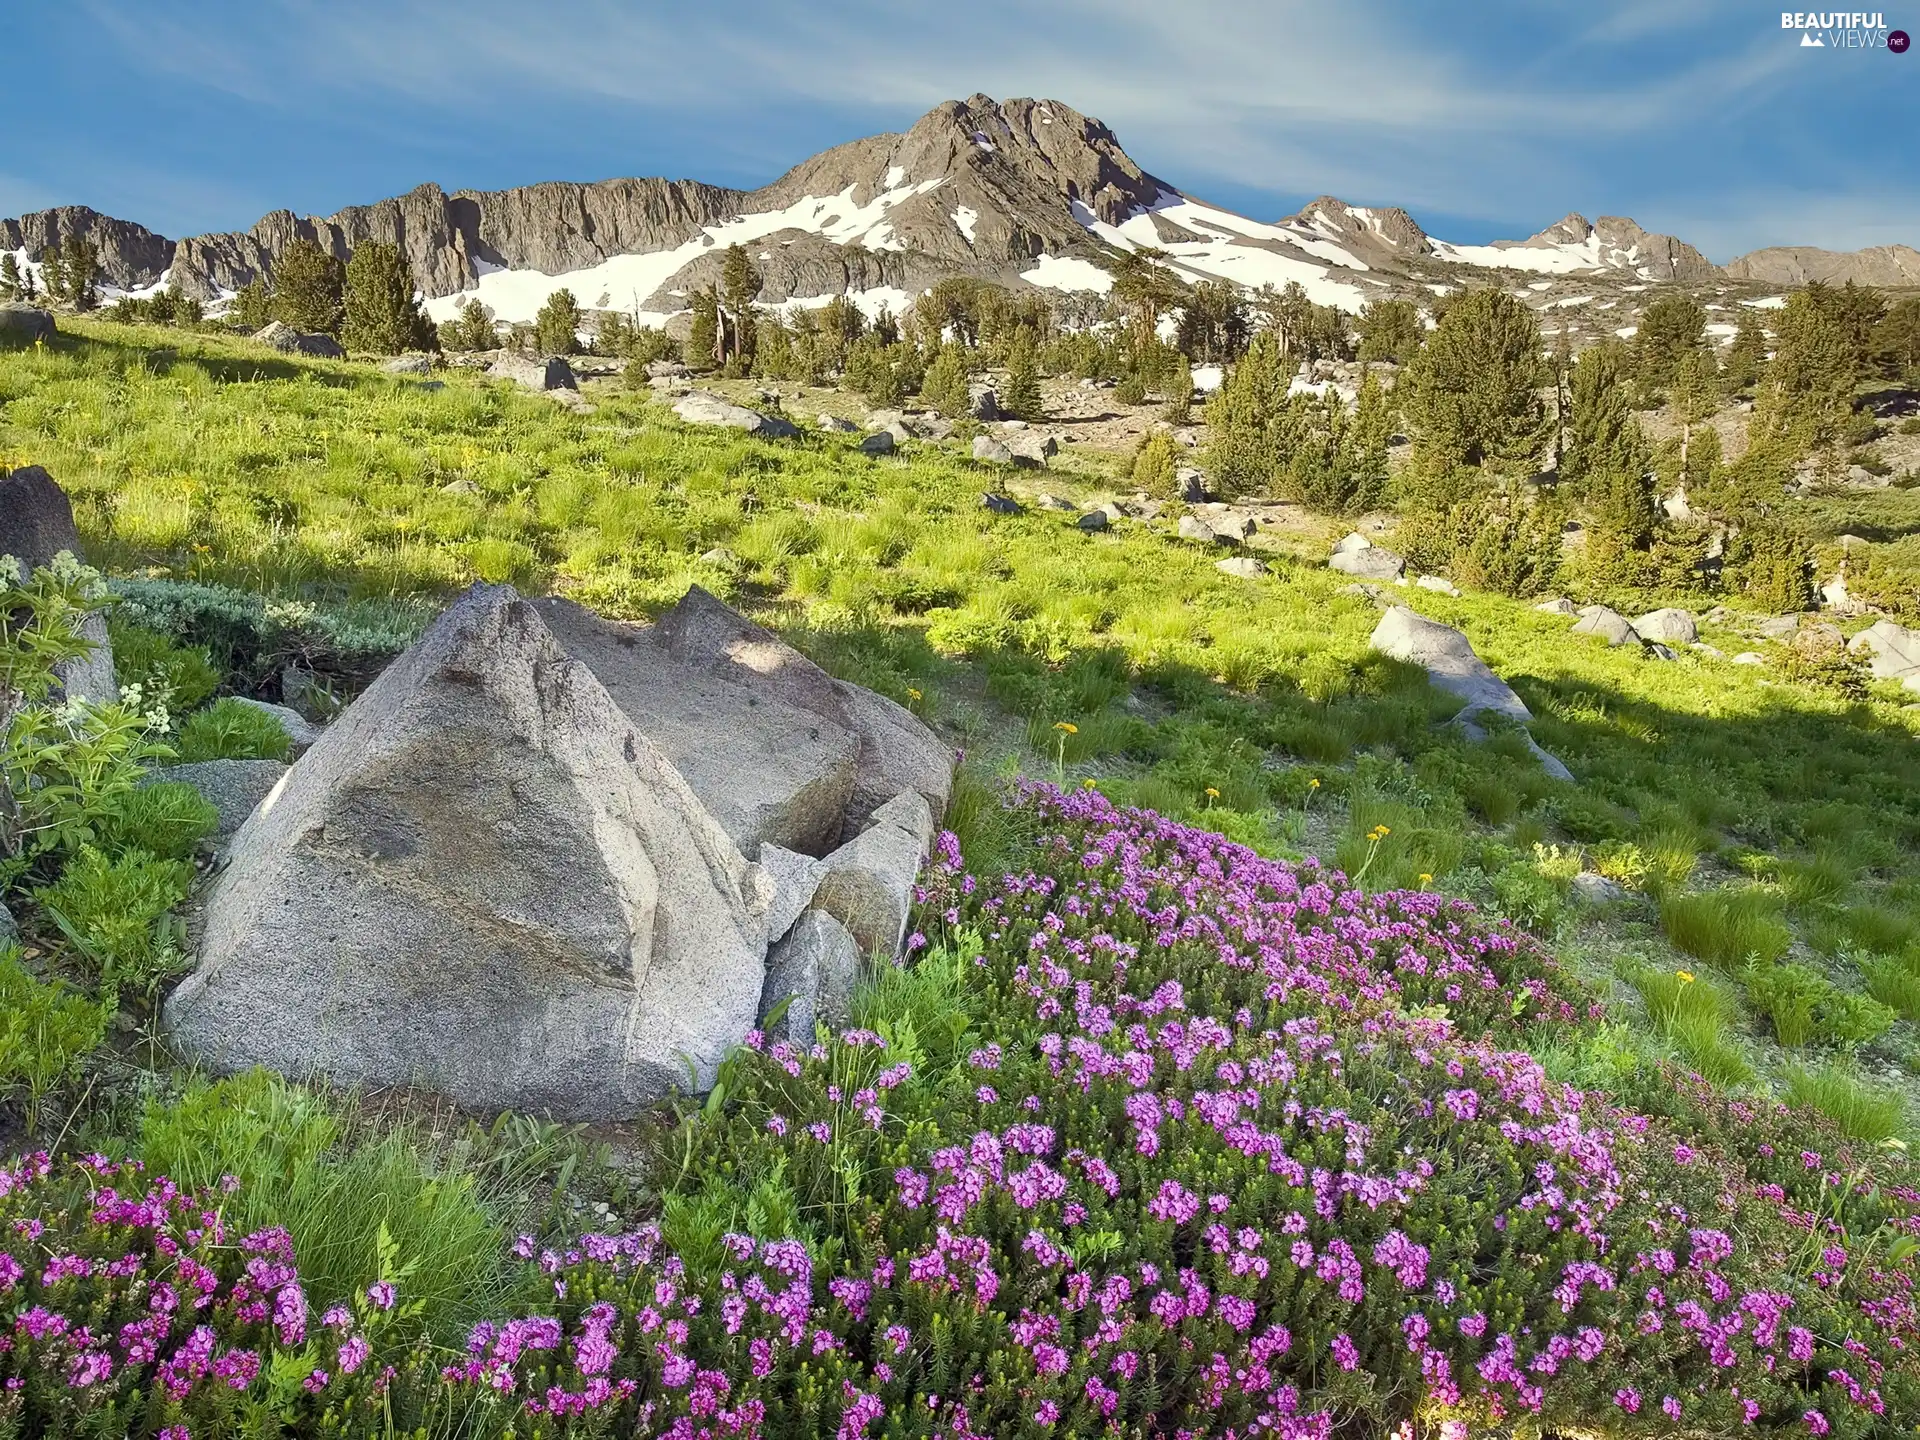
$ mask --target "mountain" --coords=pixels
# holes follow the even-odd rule
[[[1732,278],[1755,280],[1778,286],[1801,285],[1815,281],[1839,285],[1850,280],[1858,284],[1885,287],[1920,287],[1920,251],[1901,244],[1866,248],[1856,252],[1839,252],[1809,247],[1772,247],[1751,252],[1729,261],[1724,272]]]
[[[632,310],[657,323],[686,308],[685,295],[715,278],[728,245],[746,245],[763,279],[762,301],[816,303],[841,293],[898,311],[943,276],[966,275],[1065,291],[1107,291],[1114,252],[1155,247],[1184,279],[1224,279],[1250,288],[1299,282],[1314,300],[1356,311],[1369,300],[1518,271],[1553,276],[1698,283],[1722,275],[1695,247],[1624,218],[1571,215],[1526,240],[1461,246],[1433,238],[1402,208],[1356,206],[1325,195],[1278,222],[1260,222],[1205,203],[1141,169],[1106,125],[1058,101],[977,96],[936,106],[905,132],[857,139],[812,157],[763,188],[747,191],[661,178],[545,183],[494,191],[446,191],[434,184],[322,218],[275,210],[246,231],[174,240],[79,206],[0,221],[0,245],[29,262],[71,233],[88,235],[100,250],[108,293],[139,293],[166,284],[216,304],[272,267],[295,238],[307,237],[341,258],[371,238],[400,245],[436,319],[477,298],[500,320],[526,320],[563,285],[587,308]],[[1726,273],[1783,284],[1853,266],[1891,277],[1874,283],[1917,283],[1920,253],[1895,247],[1851,257],[1804,250],[1759,251]]]

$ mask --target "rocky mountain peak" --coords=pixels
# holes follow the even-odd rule
[[[1526,243],[1547,245],[1560,244],[1582,245],[1593,232],[1593,225],[1579,212],[1571,212],[1563,219],[1531,236]]]
[[[1359,207],[1329,195],[1322,195],[1302,208],[1288,223],[1319,231],[1365,249],[1384,250],[1403,255],[1426,255],[1432,253],[1433,241],[1407,211],[1399,207]]]

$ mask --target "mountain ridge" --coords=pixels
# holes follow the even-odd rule
[[[1679,237],[1649,232],[1627,217],[1570,215],[1525,239],[1461,246],[1434,238],[1403,208],[1358,206],[1324,194],[1278,222],[1258,222],[1197,200],[1134,162],[1109,126],[1057,100],[976,96],[939,103],[906,130],[855,139],[821,151],[754,191],[652,177],[447,191],[435,182],[323,217],[273,210],[246,230],[168,239],[138,224],[73,205],[0,220],[0,246],[28,261],[72,233],[94,240],[110,290],[134,294],[166,284],[213,303],[271,271],[292,241],[305,237],[342,259],[370,239],[399,244],[433,313],[445,316],[473,297],[510,320],[572,278],[583,305],[665,315],[683,308],[686,291],[709,280],[728,243],[753,246],[769,304],[849,293],[898,306],[945,275],[965,274],[1056,289],[1106,290],[1114,253],[1153,245],[1184,278],[1223,278],[1250,288],[1299,280],[1316,299],[1354,309],[1433,267],[1528,271],[1561,276],[1615,274],[1642,281],[1862,279],[1867,283],[1920,285],[1920,251],[1890,245],[1854,253],[1772,246],[1717,266]]]

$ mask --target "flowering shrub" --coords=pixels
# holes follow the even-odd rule
[[[538,1308],[476,1327],[461,1355],[435,1355],[385,1292],[311,1323],[290,1254],[274,1235],[224,1238],[213,1211],[157,1182],[148,1199],[59,1207],[42,1163],[0,1187],[0,1312],[14,1327],[0,1343],[0,1421],[37,1434],[92,1406],[143,1435],[218,1434],[244,1404],[300,1433],[360,1433],[433,1416],[468,1433],[795,1436],[1380,1435],[1404,1423],[1451,1440],[1500,1422],[1615,1434],[1893,1435],[1920,1413],[1911,1174],[1901,1156],[1792,1151],[1798,1118],[1690,1089],[1658,1120],[1555,1083],[1510,1042],[1519,1023],[1589,1024],[1598,1016],[1534,943],[1432,893],[1360,894],[1332,872],[1271,862],[1215,836],[1044,787],[1029,794],[1042,834],[1030,871],[972,877],[945,836],[923,892],[923,965],[960,971],[971,1035],[951,1026],[937,1045],[909,1006],[806,1049],[756,1041],[724,1068],[722,1093],[673,1141],[687,1185],[741,1196],[780,1188],[800,1234],[753,1234],[752,1206],[712,1236],[670,1226],[519,1251],[543,1284]]]

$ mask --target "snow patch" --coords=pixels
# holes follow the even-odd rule
[[[1021,273],[1021,278],[1038,287],[1062,290],[1092,291],[1104,294],[1111,290],[1114,281],[1111,273],[1096,264],[1081,258],[1044,254],[1038,257],[1034,267]]]
[[[973,232],[980,214],[975,210],[964,205],[956,208],[951,217],[956,227],[966,240],[970,247],[974,244],[975,236]]]
[[[1739,329],[1738,325],[1722,322],[1716,322],[1705,325],[1705,330],[1707,334],[1723,338],[1730,338],[1736,335]]]
[[[1195,393],[1207,393],[1218,389],[1224,381],[1224,368],[1216,363],[1194,367],[1190,371]]]
[[[1757,309],[1776,309],[1785,307],[1786,301],[1784,296],[1776,295],[1753,300],[1744,300],[1740,303],[1750,308]]]
[[[883,188],[890,191],[900,187],[906,176],[906,170],[904,166],[895,165],[890,167],[886,175]]]
[[[1618,328],[1614,331],[1615,335],[1623,339],[1631,339],[1637,334],[1638,326],[1626,326]]]

